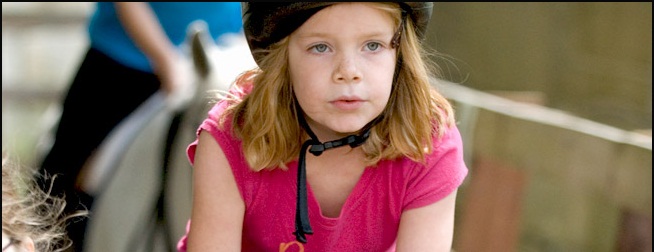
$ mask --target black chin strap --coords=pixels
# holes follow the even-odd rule
[[[295,232],[296,240],[302,243],[307,243],[305,234],[313,234],[310,224],[308,214],[307,196],[306,175],[306,156],[307,148],[309,148],[309,152],[315,156],[319,156],[325,151],[331,149],[349,145],[352,149],[361,145],[366,141],[370,134],[371,127],[381,120],[381,115],[376,118],[363,127],[359,135],[350,135],[337,140],[321,143],[306,122],[299,106],[296,106],[299,113],[297,116],[301,126],[309,135],[310,139],[304,142],[300,151],[298,164],[297,185],[296,211],[295,224]]]

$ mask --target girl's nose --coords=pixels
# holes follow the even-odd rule
[[[357,82],[361,80],[362,76],[356,60],[354,55],[341,55],[336,69],[334,73],[334,81],[337,83],[348,83]]]

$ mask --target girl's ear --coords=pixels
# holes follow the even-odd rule
[[[24,250],[25,251],[31,252],[35,252],[35,247],[34,242],[31,238],[27,237],[21,241],[20,244],[20,248],[21,246]]]

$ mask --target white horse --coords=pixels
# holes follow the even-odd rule
[[[195,140],[197,127],[205,117],[214,99],[209,98],[210,91],[226,91],[237,76],[244,71],[256,67],[243,34],[223,36],[224,46],[219,46],[212,40],[205,23],[200,21],[189,26],[185,47],[189,60],[188,68],[179,71],[190,70],[189,84],[174,95],[167,97],[160,91],[154,94],[115,128],[102,143],[84,167],[83,190],[96,197],[88,224],[84,251],[98,252],[133,251],[174,251],[177,242],[185,232],[186,221],[190,218],[192,199],[192,168],[186,156],[186,147]]]

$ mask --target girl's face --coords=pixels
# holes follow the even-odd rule
[[[34,243],[32,239],[30,238],[25,238],[21,241],[11,239],[9,235],[7,235],[3,230],[2,235],[2,252],[34,252],[35,250]]]
[[[307,117],[307,122],[321,141],[333,140],[353,133],[359,130],[383,111],[389,99],[396,62],[396,50],[391,47],[390,42],[397,28],[390,14],[367,3],[339,3],[323,9],[315,14],[289,36],[289,63],[291,80],[296,97]]]

